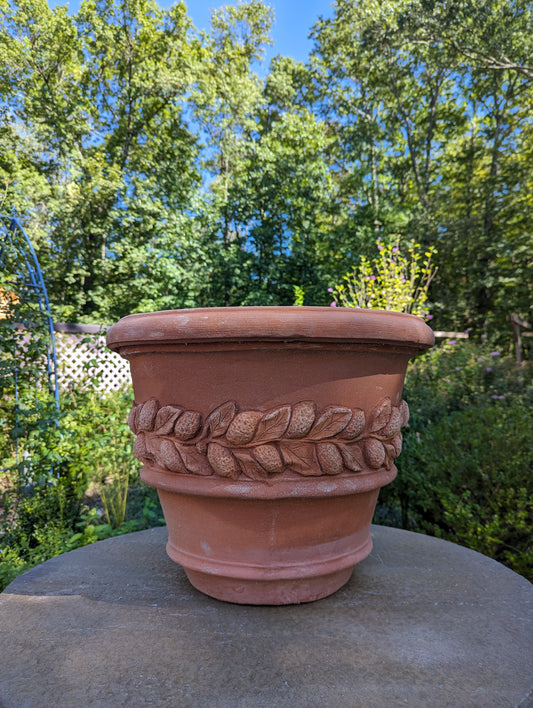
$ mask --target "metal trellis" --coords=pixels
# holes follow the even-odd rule
[[[57,408],[59,409],[59,391],[57,369],[57,359],[53,321],[50,309],[48,296],[42,273],[36,253],[30,240],[19,220],[13,215],[0,214],[0,268],[10,270],[14,275],[13,281],[7,281],[17,296],[28,294],[31,299],[38,304],[39,313],[47,328],[47,338],[45,350],[47,386],[50,392],[54,396]]]

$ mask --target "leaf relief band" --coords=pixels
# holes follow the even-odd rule
[[[303,476],[337,475],[390,468],[402,449],[401,429],[409,420],[408,404],[402,400],[399,406],[394,406],[387,396],[371,412],[332,405],[320,410],[314,402],[304,401],[266,411],[247,410],[241,412],[234,401],[225,402],[204,418],[200,413],[171,405],[162,406],[153,398],[141,404],[134,403],[128,419],[129,425],[136,437],[133,451],[139,460],[172,472],[206,476],[213,475],[234,479],[241,477],[260,480],[290,472]]]

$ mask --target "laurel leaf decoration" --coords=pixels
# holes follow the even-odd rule
[[[180,456],[187,471],[193,474],[205,476],[213,475],[213,470],[205,454],[203,454],[197,450],[195,446],[189,446],[176,444],[176,447],[179,452]]]
[[[276,446],[271,444],[264,444],[254,448],[253,453],[255,459],[264,470],[270,475],[279,474],[283,471],[283,462],[280,454]]]
[[[350,421],[341,433],[341,439],[352,440],[358,437],[363,433],[365,426],[365,414],[363,410],[359,409],[352,410],[352,415]]]
[[[322,473],[316,454],[316,446],[303,443],[280,447],[285,467],[303,476],[320,476]]]
[[[246,411],[237,414],[231,422],[227,430],[226,437],[227,441],[232,445],[237,446],[246,445],[254,438],[257,426],[263,415],[260,411]]]
[[[317,407],[315,403],[310,401],[303,401],[293,405],[289,425],[285,436],[290,439],[296,439],[305,437],[309,432],[312,427],[315,420]]]
[[[353,474],[391,468],[402,447],[401,427],[408,421],[409,411],[405,400],[395,407],[387,396],[372,411],[333,405],[320,410],[315,402],[307,401],[284,405],[268,411],[240,410],[236,401],[228,401],[216,407],[204,418],[200,412],[173,405],[161,405],[154,397],[143,403],[134,403],[127,421],[136,436],[133,453],[145,464],[155,464],[171,472],[204,476],[216,475],[233,480],[242,476],[252,480],[265,480],[288,473],[306,476]]]
[[[314,440],[318,440],[335,436],[345,429],[349,422],[352,416],[352,412],[349,408],[334,406],[329,406],[318,419],[309,434],[309,437]]]
[[[168,435],[172,433],[175,424],[178,417],[183,413],[183,409],[178,407],[169,405],[162,407],[159,409],[155,418],[154,431],[156,435]]]
[[[228,427],[235,417],[237,411],[237,407],[235,401],[229,401],[215,408],[206,418],[206,426],[212,438],[223,436],[227,432]]]
[[[239,467],[236,458],[228,448],[224,447],[216,442],[213,442],[208,445],[207,452],[207,457],[209,462],[215,473],[221,476],[236,479],[239,473]]]
[[[399,408],[393,407],[391,411],[388,421],[385,426],[381,430],[381,435],[386,438],[390,438],[395,436],[399,432],[401,428],[402,414]]]
[[[410,414],[408,405],[406,401],[402,400],[399,407],[401,415],[401,427],[402,427],[406,426],[409,420]]]
[[[320,466],[324,474],[331,475],[336,475],[341,473],[344,467],[342,455],[337,445],[330,442],[324,442],[317,445],[317,455]]]
[[[344,466],[349,470],[353,472],[359,472],[363,470],[365,465],[363,454],[360,445],[356,444],[351,445],[338,445],[343,459]]]
[[[173,441],[168,439],[163,439],[160,445],[158,457],[164,467],[173,472],[185,472],[186,469],[177,447]]]
[[[256,480],[264,480],[267,475],[266,471],[259,464],[253,456],[250,450],[245,449],[243,450],[236,449],[233,453],[237,459],[244,474],[251,479]]]
[[[139,411],[140,411],[141,405],[134,402],[130,411],[127,422],[131,430],[134,435],[138,433],[139,431],[137,423],[137,419]]]
[[[263,415],[259,421],[257,427],[254,437],[255,443],[265,443],[270,441],[279,440],[285,432],[289,423],[291,412],[291,408],[288,404],[270,411]]]
[[[146,437],[144,433],[139,433],[136,438],[133,445],[133,450],[134,454],[139,460],[144,461],[147,457],[147,452]]]
[[[390,418],[392,410],[392,404],[390,398],[386,397],[376,407],[372,413],[370,420],[370,432],[375,432],[379,431],[386,426]]]
[[[137,428],[142,431],[153,431],[156,416],[159,406],[157,399],[153,398],[143,404],[139,412],[137,420],[136,419]]]
[[[382,442],[375,438],[370,438],[364,442],[364,458],[370,468],[377,470],[384,465],[386,457],[386,451]]]

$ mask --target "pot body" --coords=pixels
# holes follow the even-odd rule
[[[401,395],[408,359],[433,344],[432,331],[418,318],[397,313],[323,308],[254,307],[172,311],[128,316],[108,332],[108,345],[130,361],[135,398],[129,422],[136,437],[134,452],[143,463],[142,480],[158,489],[169,533],[168,555],[184,567],[193,586],[218,599],[247,604],[282,604],[311,601],[331,594],[347,581],[355,564],[371,553],[370,525],[380,487],[396,477],[395,459],[401,448],[401,427],[407,422],[408,409]]]

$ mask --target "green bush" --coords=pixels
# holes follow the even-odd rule
[[[533,550],[531,542],[533,525],[531,473],[533,469],[533,401],[530,369],[523,367],[518,369],[512,359],[494,351],[488,352],[471,343],[458,344],[446,343],[413,362],[406,383],[405,396],[411,407],[411,420],[404,436],[404,446],[398,461],[399,474],[395,482],[382,490],[376,520],[380,522],[429,533],[464,545],[491,556],[524,576],[533,579]]]
[[[23,445],[26,454],[18,464],[13,457],[6,457],[2,483],[0,546],[0,590],[21,572],[53,556],[113,535],[139,530],[164,523],[156,492],[139,481],[139,465],[132,454],[132,436],[126,422],[131,404],[131,395],[123,390],[104,397],[94,390],[69,392],[63,396],[59,425],[30,426],[30,432],[22,435],[18,445]],[[39,412],[37,408],[33,414],[38,417]],[[45,421],[44,408],[41,412]]]

